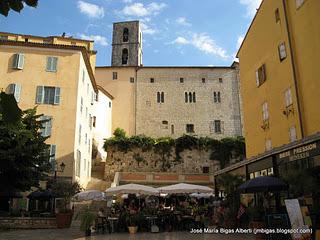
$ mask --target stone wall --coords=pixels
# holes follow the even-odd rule
[[[56,218],[50,218],[30,217],[0,217],[0,227],[4,228],[17,229],[48,229],[57,228],[56,222]]]
[[[192,150],[185,150],[180,153],[180,159],[177,158],[174,148],[169,153],[164,156],[152,150],[148,150],[144,151],[139,148],[133,148],[127,152],[118,151],[117,149],[110,147],[108,150],[108,156],[106,161],[105,174],[106,179],[112,182],[116,172],[145,173],[164,173],[189,174],[203,174],[203,167],[209,167],[209,175],[220,169],[220,165],[218,161],[210,160],[211,151],[199,150],[194,149]]]

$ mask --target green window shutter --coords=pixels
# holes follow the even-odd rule
[[[48,116],[47,119],[48,120],[46,128],[46,134],[47,136],[51,136],[51,131],[52,133],[51,129],[52,131],[52,117],[50,116]]]
[[[19,54],[14,54],[13,57],[12,68],[17,69],[18,68]]]
[[[47,59],[46,70],[50,72],[56,72],[57,70],[57,64],[58,58],[56,57],[47,57]]]
[[[44,122],[41,121],[44,121],[45,120],[45,116],[40,116],[40,120],[42,123],[42,128],[41,126],[40,132],[42,137],[45,137],[45,128],[46,126]]]
[[[52,57],[47,57],[46,69],[47,71],[51,71],[52,67]]]
[[[55,87],[55,91],[54,102],[55,105],[59,105],[60,103],[60,94],[61,90],[60,92],[60,87]]]
[[[57,64],[58,58],[56,57],[52,57],[52,71],[56,72],[57,70]]]
[[[44,86],[37,86],[36,95],[36,104],[40,104],[43,103],[44,95]]]
[[[21,86],[20,84],[15,84],[14,95],[15,98],[18,103],[20,100]]]
[[[19,69],[23,69],[24,65],[24,54],[18,54],[17,68]]]
[[[56,170],[55,169],[56,161],[56,145],[52,145],[54,144],[50,145],[50,156],[49,163],[50,163],[52,167],[52,171]]]

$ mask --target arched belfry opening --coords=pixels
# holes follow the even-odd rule
[[[124,28],[123,31],[123,42],[128,42],[129,38],[129,29],[128,28]]]
[[[128,63],[128,49],[126,48],[125,47],[122,51],[122,64],[124,65]]]

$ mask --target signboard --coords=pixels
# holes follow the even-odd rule
[[[315,142],[313,143],[312,143],[295,148],[292,149],[281,153],[277,155],[277,159],[280,160],[284,160],[293,161],[310,157],[320,154],[320,142]]]
[[[294,229],[300,229],[304,227],[304,223],[301,211],[299,201],[298,203],[298,199],[286,199],[285,202],[286,207],[291,224],[291,228]],[[299,233],[293,233],[293,239],[295,239],[301,237],[301,234]]]

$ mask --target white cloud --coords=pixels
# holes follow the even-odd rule
[[[208,34],[204,33],[199,34],[195,33],[193,33],[191,38],[189,40],[181,36],[177,38],[172,42],[170,43],[175,44],[185,45],[189,44],[193,46],[203,52],[207,54],[208,54],[220,57],[224,59],[230,58],[231,57],[227,55],[226,50],[216,44],[214,41]]]
[[[245,36],[241,35],[239,36],[238,36],[236,48],[239,49],[244,39],[244,37]]]
[[[180,17],[176,19],[176,22],[181,25],[186,26],[191,26],[191,22],[190,24],[185,17]]]
[[[131,3],[133,1],[131,0],[123,0],[124,3]]]
[[[189,44],[189,42],[186,38],[182,37],[180,37],[180,36],[176,38],[172,43],[180,44],[185,45],[185,44]]]
[[[141,30],[143,33],[144,34],[149,34],[151,35],[156,33],[156,30],[145,23],[146,22],[141,21],[140,24]]]
[[[86,15],[91,18],[103,18],[104,16],[104,11],[103,7],[99,7],[98,5],[93,4],[82,1],[78,1],[78,7],[80,10],[80,12]]]
[[[107,46],[108,44],[107,39],[105,37],[98,35],[92,35],[78,34],[78,36],[82,39],[90,40],[94,40],[95,43],[103,46]]]
[[[130,5],[124,7],[121,11],[121,13],[127,16],[143,17],[151,15],[155,15],[159,13],[162,9],[166,7],[166,4],[164,3],[157,3],[153,2],[145,6],[144,5],[143,3],[134,3]]]
[[[240,0],[240,2],[241,4],[246,6],[246,13],[247,17],[251,17],[251,18],[255,15],[256,11],[260,5],[262,0]]]

